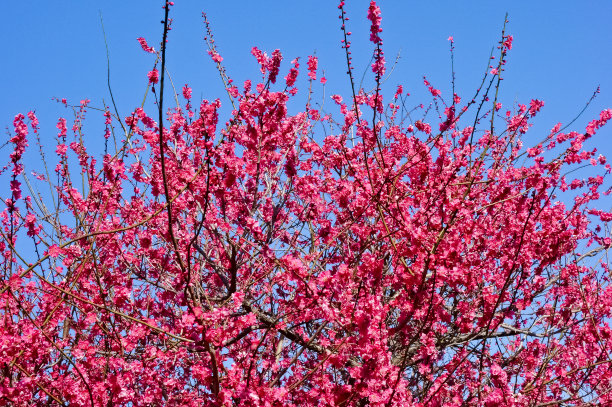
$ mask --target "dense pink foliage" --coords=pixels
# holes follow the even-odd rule
[[[90,154],[84,144],[80,126],[88,113],[88,100],[76,106],[73,128],[60,118],[56,165],[37,181],[41,194],[21,197],[22,158],[29,140],[39,132],[35,114],[15,117],[9,166],[10,191],[2,214],[0,312],[0,405],[170,406],[464,406],[611,405],[612,293],[608,263],[596,261],[612,244],[602,228],[612,217],[597,204],[610,168],[605,159],[583,146],[612,116],[612,109],[605,110],[582,131],[565,132],[559,124],[538,144],[525,147],[523,137],[544,102],[535,100],[504,112],[494,94],[513,37],[501,35],[498,62],[475,98],[463,103],[457,94],[447,106],[442,92],[424,80],[440,112],[410,122],[401,107],[403,87],[385,100],[379,82],[384,71],[379,8],[373,0],[367,12],[374,44],[376,91],[333,96],[339,112],[333,116],[308,104],[304,112],[290,113],[288,104],[295,95],[300,66],[297,59],[282,73],[280,51],[252,50],[266,79],[239,89],[225,82],[235,110],[220,124],[220,100],[202,101],[195,110],[188,85],[182,89],[184,108],[167,109],[162,137],[155,115],[138,108],[122,119],[103,108],[106,133],[119,135],[117,152]],[[309,56],[305,81],[314,86],[319,60]],[[593,169],[585,180],[565,174],[585,163]],[[163,83],[163,69],[148,72],[151,85]],[[209,54],[218,65],[223,61],[215,47]],[[45,179],[53,188],[53,196],[44,196]],[[318,130],[322,124],[333,130],[324,137]],[[157,52],[140,39],[144,51]],[[273,87],[279,74],[285,79]]]

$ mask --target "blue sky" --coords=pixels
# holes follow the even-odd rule
[[[450,62],[448,36],[455,38],[455,66],[459,93],[466,98],[471,97],[483,73],[491,48],[497,44],[505,13],[509,13],[508,33],[514,35],[514,46],[510,54],[501,95],[505,107],[537,97],[547,102],[533,132],[545,132],[557,122],[568,122],[580,111],[597,86],[601,85],[601,94],[573,128],[579,130],[603,108],[612,107],[612,32],[610,25],[612,1],[598,1],[387,1],[381,0],[384,48],[387,61],[393,61],[399,52],[400,58],[388,82],[389,86],[401,83],[411,95],[412,105],[428,101],[422,81],[423,74],[447,96],[450,88]],[[142,36],[157,48],[161,34],[162,2],[153,0],[105,1],[48,1],[8,2],[2,6],[5,18],[0,30],[4,43],[0,108],[2,127],[10,127],[15,113],[35,110],[40,117],[44,138],[54,139],[56,117],[69,114],[53,101],[51,97],[66,98],[75,103],[88,97],[96,107],[109,102],[106,80],[106,52],[99,18],[102,13],[111,57],[111,82],[120,113],[125,117],[141,102],[147,82],[146,73],[153,65],[153,57],[141,50],[136,38]],[[239,83],[248,78],[258,79],[259,70],[249,51],[253,45],[269,52],[279,47],[285,58],[280,74],[284,77],[291,59],[301,55],[304,68],[307,55],[316,52],[328,80],[325,92],[327,98],[334,93],[347,94],[344,55],[341,49],[337,1],[260,1],[206,2],[177,0],[171,12],[174,21],[168,44],[168,67],[177,85],[191,84],[196,99],[218,97],[226,103],[218,74],[206,53],[201,12],[206,11],[211,21],[217,44],[231,76]],[[357,77],[368,68],[372,48],[368,40],[367,1],[347,1]],[[612,156],[611,130],[605,129],[594,142],[600,151]],[[94,137],[102,137],[103,119],[91,118],[99,128]],[[535,140],[541,139],[541,133],[528,135]]]

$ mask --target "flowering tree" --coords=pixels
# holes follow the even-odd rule
[[[612,170],[604,157],[582,147],[612,116],[612,109],[605,110],[582,131],[568,131],[559,123],[538,144],[525,148],[522,139],[543,103],[537,100],[504,111],[497,96],[512,38],[503,31],[496,58],[473,97],[466,101],[456,94],[446,97],[425,80],[432,97],[430,113],[415,121],[405,109],[403,87],[384,99],[381,84],[385,70],[380,11],[374,0],[367,11],[373,46],[374,91],[356,87],[343,1],[339,5],[350,86],[348,96],[333,95],[339,113],[332,115],[307,103],[304,110],[292,115],[286,105],[296,96],[300,62],[296,59],[280,81],[282,54],[277,50],[269,55],[253,47],[264,80],[237,86],[227,75],[209,30],[207,40],[210,56],[218,66],[234,111],[224,124],[219,124],[220,101],[202,101],[196,109],[189,86],[183,87],[181,104],[168,110],[164,86],[169,3],[165,6],[164,35],[158,52],[140,38],[142,48],[158,57],[148,76],[159,111],[152,115],[140,107],[124,118],[104,107],[105,137],[116,151],[91,154],[82,139],[82,124],[90,107],[87,101],[72,107],[76,115],[70,132],[66,118],[59,118],[56,167],[35,174],[21,160],[30,139],[41,140],[35,114],[16,115],[10,141],[13,147],[5,173],[11,186],[2,214],[0,313],[0,405],[154,406],[171,405],[491,406],[612,404],[611,336],[612,288],[605,254],[611,243],[606,231],[612,214],[596,208],[605,176]],[[569,172],[585,164],[594,167],[588,179],[573,179]],[[308,82],[318,81],[317,58],[307,59]],[[322,125],[331,130],[327,136],[315,132]],[[39,192],[46,183],[52,187],[48,195]]]

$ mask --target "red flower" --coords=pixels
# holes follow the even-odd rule
[[[147,75],[149,79],[149,83],[153,84],[157,84],[159,80],[159,73],[157,69],[154,69],[147,74]]]
[[[137,39],[141,46],[144,51],[150,53],[155,53],[155,49],[149,46],[146,41],[143,37],[142,37],[137,38]]]

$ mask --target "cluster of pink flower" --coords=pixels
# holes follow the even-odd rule
[[[437,119],[409,121],[397,112],[405,93],[402,86],[386,101],[379,89],[332,96],[341,119],[307,105],[306,111],[290,114],[288,104],[297,92],[298,60],[292,61],[283,90],[273,90],[283,57],[278,49],[270,56],[253,47],[264,78],[253,87],[247,80],[241,90],[226,82],[236,108],[223,126],[219,122],[220,101],[204,101],[194,109],[189,86],[182,88],[185,106],[168,110],[164,128],[141,107],[122,119],[103,109],[106,134],[120,122],[126,135],[115,151],[98,158],[86,150],[81,136],[88,100],[77,106],[71,134],[63,117],[58,122],[58,163],[52,197],[21,196],[17,176],[23,175],[22,158],[27,148],[28,122],[23,114],[14,118],[12,198],[0,214],[2,278],[0,289],[0,404],[18,405],[345,406],[506,406],[612,404],[611,338],[612,294],[607,263],[595,264],[584,261],[606,251],[612,243],[601,226],[612,221],[612,213],[592,209],[611,167],[582,144],[612,118],[612,110],[606,110],[581,133],[554,128],[544,142],[528,150],[521,139],[544,104],[536,99],[507,114],[497,129],[478,120],[502,108],[481,89],[482,104],[471,100],[462,106],[458,95]],[[380,50],[380,10],[373,0],[368,10],[372,40]],[[598,174],[584,181],[565,175],[578,165],[592,164]],[[308,57],[307,77],[316,81],[319,60]],[[443,104],[442,92],[424,80],[433,98]],[[570,207],[554,196],[575,191]],[[322,124],[335,130],[323,138],[314,133]],[[149,82],[157,84],[164,72],[150,71]],[[364,113],[373,110],[380,120],[369,124]],[[510,48],[512,36],[503,36],[503,53]],[[29,126],[38,132],[36,116],[28,114]],[[18,247],[29,244],[36,250],[17,254]],[[220,65],[221,55],[214,49],[210,56]],[[139,38],[145,52],[155,51]],[[495,75],[490,90],[500,85]],[[376,61],[384,67],[381,50]]]

